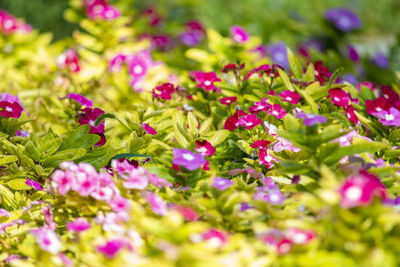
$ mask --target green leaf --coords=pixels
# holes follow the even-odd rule
[[[102,148],[97,148],[89,153],[88,153],[82,157],[79,158],[75,161],[80,162],[85,162],[91,164],[97,169],[101,168],[107,165],[111,158],[116,154],[117,150],[113,148],[109,147],[100,147]]]
[[[2,197],[3,201],[3,204],[7,207],[12,208],[10,209],[15,209],[17,208],[17,204],[13,194],[9,189],[2,185],[0,185],[0,193]]]
[[[14,179],[6,183],[11,189],[16,190],[31,190],[32,188],[26,184],[26,179],[20,178],[16,179]]]
[[[300,91],[300,95],[301,93],[302,95],[306,101],[310,106],[314,114],[319,114],[318,106],[317,105],[312,97],[305,91]]]
[[[0,155],[0,166],[5,166],[7,164],[14,162],[18,160],[18,157],[13,155]]]
[[[231,131],[225,130],[219,130],[211,133],[209,138],[208,139],[211,144],[215,147],[216,146],[222,142],[229,136],[230,132]]]
[[[280,69],[281,68],[277,68],[278,72],[279,72],[279,76],[281,79],[286,89],[290,90],[291,91],[295,91],[292,85],[288,76],[285,71]]]
[[[300,79],[301,79],[303,74],[302,72],[302,68],[298,60],[289,48],[287,48],[287,53],[289,65],[293,74],[295,78]]]
[[[196,118],[192,112],[188,112],[187,117],[189,128],[190,133],[191,131],[192,138],[197,138],[198,132],[198,128],[199,124]]]
[[[199,134],[202,134],[208,131],[210,128],[212,124],[212,118],[209,118],[204,121],[203,122],[200,127],[199,132]]]
[[[86,149],[82,148],[76,148],[74,149],[69,149],[61,151],[58,152],[53,155],[43,162],[43,166],[48,167],[56,167],[61,163],[65,161],[72,161],[79,158],[83,157],[86,153]]]
[[[390,133],[388,137],[388,140],[391,142],[399,142],[400,140],[400,129],[396,129],[391,132]]]
[[[241,150],[246,153],[246,154],[251,155],[254,150],[247,142],[243,140],[239,140],[237,143],[237,145],[239,148]]]
[[[315,81],[315,70],[314,65],[310,63],[308,66],[306,71],[304,75],[304,81],[308,82],[312,82]]]
[[[341,68],[336,69],[332,75],[328,83],[328,87],[327,85],[328,90],[331,89],[333,84],[339,75],[340,74],[343,72],[344,68],[341,67]]]
[[[98,126],[101,122],[107,118],[114,119],[116,119],[115,115],[109,113],[105,113],[101,115],[96,119],[95,126]]]
[[[166,169],[168,168],[152,165],[146,165],[145,167],[150,173],[155,174],[159,177],[162,178],[166,179],[168,182],[173,183],[175,182],[175,178],[171,175],[170,176],[169,169]]]

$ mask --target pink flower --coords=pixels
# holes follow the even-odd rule
[[[386,197],[385,187],[376,176],[370,174],[364,170],[361,170],[358,175],[351,176],[347,178],[338,190],[341,197],[340,205],[344,208],[352,208],[358,206],[366,206],[370,204],[372,200],[374,195],[376,195],[382,198]]]
[[[86,9],[86,14],[91,20],[101,18],[105,20],[112,20],[118,18],[121,14],[119,10],[114,7],[107,4],[105,0],[84,0],[83,3]]]
[[[271,155],[269,153],[267,149],[261,148],[263,149],[259,149],[258,155],[259,157],[259,163],[262,165],[266,165],[267,167],[268,168],[272,168],[270,167],[274,166],[274,162],[278,162],[278,160]]]
[[[130,209],[130,204],[129,200],[117,194],[118,195],[115,195],[113,199],[109,202],[109,204],[112,209],[117,212],[122,211],[128,211],[129,207]]]
[[[125,55],[121,54],[117,54],[117,55],[113,57],[109,63],[109,64],[108,68],[110,72],[117,72],[121,70],[124,63],[125,63],[126,57]]]
[[[218,89],[214,84],[214,82],[218,82],[222,81],[218,78],[216,73],[214,72],[207,72],[195,71],[189,73],[192,78],[198,83],[197,86],[197,87],[202,88],[207,91],[217,91]]]
[[[246,66],[245,65],[244,63],[239,65],[232,63],[225,65],[222,70],[222,73],[227,73],[231,71],[237,73],[242,69]]]
[[[253,148],[257,148],[264,149],[262,148],[266,149],[269,146],[270,142],[271,141],[265,140],[257,140],[252,143],[254,144],[249,145]]]
[[[313,231],[309,230],[305,230],[297,228],[290,228],[285,232],[285,236],[293,243],[295,244],[304,245],[308,243],[313,239],[314,239],[316,235]]]
[[[156,130],[149,125],[149,124],[144,123],[143,122],[142,127],[145,131],[147,133],[151,135],[155,135],[157,134]]]
[[[213,180],[212,187],[214,187],[220,191],[223,191],[232,186],[234,183],[233,181],[225,178],[219,177],[215,177]]]
[[[366,100],[365,103],[367,113],[369,114],[376,115],[374,114],[383,111],[389,111],[389,110],[393,105],[384,97],[379,97],[374,100]]]
[[[219,100],[222,105],[229,105],[237,101],[237,97],[225,97],[220,99]]]
[[[286,111],[278,104],[273,104],[273,105],[270,110],[267,111],[269,115],[270,114],[274,116],[279,119],[284,119],[282,118],[286,115]]]
[[[183,206],[177,206],[173,209],[176,210],[187,220],[190,221],[195,221],[200,217],[198,213],[196,211],[189,207]]]
[[[45,250],[53,254],[57,254],[61,249],[61,243],[56,233],[52,230],[46,227],[40,227],[42,228],[37,228],[30,231],[31,233],[35,238],[41,249]]]
[[[247,42],[249,38],[249,34],[240,26],[239,25],[235,25],[230,28],[230,30],[232,39],[236,42],[240,44],[243,44]]]
[[[135,55],[136,56],[128,57],[126,58],[128,69],[129,74],[133,77],[140,78],[146,75],[148,68],[146,61]]]
[[[81,105],[87,107],[85,108],[90,108],[94,105],[93,104],[92,100],[90,100],[79,94],[75,93],[69,93],[71,94],[67,94],[64,98],[68,98],[71,99],[75,101]]]
[[[76,50],[72,49],[67,49],[64,53],[57,58],[57,61],[59,68],[67,68],[70,72],[75,73],[79,72],[81,68],[80,67],[80,60]]]
[[[315,75],[315,77],[321,84],[329,80],[332,75],[328,70],[326,67],[323,67],[322,62],[323,61],[319,61],[314,63]]]
[[[35,181],[28,178],[26,178],[26,182],[25,183],[29,186],[33,188],[38,191],[43,191],[41,184]]]
[[[295,152],[299,152],[301,149],[294,146],[293,145],[291,142],[281,137],[277,136],[277,142],[273,144],[273,151],[276,152],[280,152],[284,150],[288,150],[297,153]]]
[[[73,179],[72,175],[68,175],[71,173],[66,173],[63,171],[58,169],[53,173],[52,180],[53,187],[57,188],[57,190],[58,194],[63,195],[65,195],[70,189],[71,191],[72,179]]]
[[[226,121],[224,125],[224,129],[226,129],[230,131],[233,131],[238,128],[237,123],[240,117],[246,116],[247,114],[241,110],[237,110],[235,114],[229,117]]]
[[[210,229],[202,234],[201,237],[202,240],[207,241],[208,245],[211,247],[221,247],[228,243],[228,235],[224,232],[220,230],[216,229]]]
[[[0,106],[3,110],[0,111],[0,115],[4,117],[13,118],[19,118],[21,115],[23,110],[24,110],[22,106],[17,102],[0,101]]]
[[[156,193],[150,192],[146,192],[145,195],[145,197],[147,201],[150,205],[153,212],[158,215],[163,216],[167,214],[168,212],[167,207],[165,203]]]
[[[3,217],[9,217],[10,215],[10,213],[6,210],[2,208],[0,210],[0,216]]]
[[[286,90],[282,92],[278,95],[282,98],[283,101],[291,103],[291,104],[296,105],[298,104],[300,99],[301,99],[301,95],[299,93],[288,90]]]
[[[114,239],[108,242],[102,246],[97,246],[97,250],[103,254],[108,258],[114,258],[119,251],[124,248],[126,248],[132,251],[133,249],[131,245],[126,240],[120,239]]]
[[[347,107],[349,104],[350,96],[343,90],[339,88],[329,89],[329,94],[328,98],[331,98],[331,102],[336,105],[338,106]]]
[[[169,83],[165,83],[161,85],[154,88],[152,92],[152,94],[156,99],[161,98],[165,100],[169,100],[171,99],[171,95],[175,92],[175,88],[173,84]]]
[[[366,82],[359,83],[357,84],[357,88],[360,92],[362,86],[366,87],[372,90],[374,90],[374,85],[370,82],[366,81]]]
[[[391,126],[395,126],[396,127],[400,126],[400,112],[397,108],[391,107],[389,111],[381,111],[376,113],[375,116],[377,116],[383,125]]]
[[[197,152],[201,153],[204,157],[209,156],[211,156],[215,154],[215,149],[210,142],[209,142],[205,140],[201,141],[197,140],[196,143],[196,147],[193,149]]]
[[[77,218],[72,222],[68,222],[67,224],[67,228],[69,231],[78,232],[82,232],[87,230],[91,228],[90,223],[84,218]]]
[[[131,168],[126,171],[122,172],[118,172],[125,181],[123,182],[123,186],[127,189],[134,189],[141,190],[145,189],[148,185],[149,184],[148,171],[144,168],[140,166],[141,167],[135,168]]]
[[[191,171],[195,170],[199,168],[204,164],[206,163],[206,161],[203,155],[199,153],[194,153],[186,149],[180,149],[174,148],[173,151],[173,162],[171,163],[178,165],[178,166],[182,166]]]
[[[267,111],[271,110],[272,106],[272,105],[266,102],[267,100],[268,99],[264,98],[260,100],[262,101],[256,102],[254,103],[252,107],[250,107],[248,111],[251,113],[257,113],[263,111]]]
[[[260,119],[258,119],[256,114],[251,114],[240,118],[239,119],[236,124],[238,128],[239,127],[245,127],[245,129],[251,129],[263,123],[262,122]]]

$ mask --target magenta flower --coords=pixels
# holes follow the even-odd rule
[[[10,215],[9,211],[6,210],[2,208],[0,210],[0,216],[3,217],[9,217]]]
[[[269,146],[270,142],[271,141],[265,140],[257,140],[252,143],[254,144],[249,145],[253,148],[256,148],[265,149]]]
[[[254,195],[254,199],[263,201],[269,203],[273,205],[280,205],[284,203],[285,197],[279,189],[275,185],[275,188],[261,187],[259,187]]]
[[[3,110],[0,111],[0,115],[4,117],[13,118],[19,118],[24,110],[22,106],[17,102],[0,101],[0,106]]]
[[[53,174],[52,179],[52,183],[54,188],[58,188],[57,189],[58,194],[63,195],[64,195],[70,191],[71,189],[72,179],[73,179],[72,175],[69,174],[71,173],[65,173],[64,171],[60,170],[56,170]]]
[[[244,111],[240,110],[237,110],[234,115],[230,116],[226,121],[224,125],[224,129],[226,129],[230,131],[233,131],[238,128],[237,123],[239,119],[240,118],[247,115]]]
[[[87,17],[93,20],[96,19],[100,18],[106,20],[112,20],[117,18],[120,17],[121,13],[119,10],[114,7],[107,4],[105,0],[83,0],[83,3],[86,9],[86,13]]]
[[[130,204],[129,200],[123,197],[118,194],[117,193],[109,203],[108,203],[113,210],[117,212],[126,211],[130,208]]]
[[[392,107],[388,110],[390,111],[383,111],[385,110],[376,113],[375,116],[377,116],[382,124],[388,126],[393,126],[397,127],[400,126],[400,111],[396,108]]]
[[[340,7],[341,8],[333,8],[328,10],[325,14],[325,19],[333,23],[335,27],[341,31],[345,32],[349,32],[353,30],[361,28],[361,21],[355,13],[348,9]]]
[[[90,129],[89,133],[94,134],[104,133],[105,122],[103,121],[98,125],[96,127],[95,123],[98,117],[105,113],[104,112],[104,111],[98,108],[90,109],[92,108],[86,108],[82,109],[83,113],[78,114],[79,119],[78,121],[80,125],[89,125]]]
[[[370,204],[372,200],[374,195],[376,195],[382,198],[386,197],[385,187],[384,186],[377,177],[363,170],[361,170],[358,175],[351,176],[347,178],[338,190],[341,197],[340,205],[344,208],[352,208],[358,206],[366,206]]]
[[[219,177],[215,177],[212,184],[212,187],[214,187],[220,191],[223,191],[232,186],[234,183],[233,181],[225,178]]]
[[[359,120],[355,113],[355,111],[356,111],[352,105],[347,106],[349,107],[344,107],[344,111],[346,112],[346,116],[348,119],[354,123],[358,123]]]
[[[305,230],[297,228],[289,228],[285,233],[285,235],[291,242],[295,244],[304,245],[308,243],[313,239],[317,236],[316,235],[313,231],[309,230]]]
[[[204,157],[209,156],[211,156],[215,154],[215,149],[210,142],[206,141],[207,140],[199,141],[197,139],[196,143],[196,147],[194,148],[196,152],[201,153]]]
[[[348,47],[347,45],[347,52],[350,59],[354,62],[358,62],[359,60],[359,56],[357,52],[357,51],[354,46],[349,45]]]
[[[87,108],[91,108],[93,106],[93,102],[90,100],[79,94],[75,93],[71,93],[67,95],[63,98],[68,98],[73,100],[80,104],[81,105],[86,107]]]
[[[126,57],[127,64],[128,68],[128,71],[131,76],[137,78],[135,79],[145,76],[148,70],[148,66],[147,62],[143,59],[136,55],[130,57]]]
[[[107,243],[102,246],[97,246],[97,250],[108,258],[110,258],[110,259],[114,258],[121,249],[126,248],[132,251],[133,249],[131,245],[126,241],[122,239],[114,239],[107,242]]]
[[[247,42],[249,38],[249,34],[240,26],[239,25],[235,25],[230,28],[230,30],[231,36],[234,41],[240,44],[243,44]]]
[[[286,115],[286,111],[278,104],[273,104],[270,110],[267,111],[269,115],[270,114],[274,116],[279,119],[284,119],[282,118]]]
[[[301,99],[301,95],[298,93],[293,91],[287,90],[286,90],[282,92],[278,95],[282,98],[283,101],[288,102],[294,105],[296,105],[298,104],[300,99]]]
[[[225,97],[220,99],[219,100],[222,105],[229,105],[237,101],[237,97]]]
[[[267,111],[271,110],[272,106],[272,105],[266,102],[267,100],[267,98],[264,98],[260,100],[262,101],[256,102],[254,103],[252,107],[250,107],[248,111],[251,113],[257,113],[263,111]]]
[[[204,157],[201,153],[194,153],[186,149],[180,149],[174,148],[173,151],[173,156],[174,158],[172,163],[186,168],[187,169],[191,171],[195,170],[199,168],[204,164],[206,163],[206,161]]]
[[[43,191],[41,184],[35,181],[28,178],[26,178],[26,183],[25,181],[26,185],[27,185],[39,191]]]
[[[205,232],[201,235],[201,239],[207,241],[209,246],[212,247],[221,247],[227,243],[228,241],[228,235],[224,232],[217,229],[211,229]]]
[[[269,153],[267,149],[263,148],[261,150],[260,148],[258,153],[259,159],[260,166],[261,165],[266,165],[267,167],[268,168],[272,168],[270,167],[274,166],[274,162],[278,162],[278,160],[271,155]]]
[[[54,231],[46,227],[40,227],[42,228],[37,228],[30,231],[31,233],[35,238],[37,243],[39,244],[40,248],[53,254],[57,254],[61,249],[61,243],[58,236],[57,235]]]
[[[32,27],[29,25],[23,22],[18,21],[17,18],[16,18],[4,10],[0,10],[0,31],[5,34],[12,34],[18,32],[24,33],[28,33],[32,31]]]
[[[300,148],[295,147],[290,141],[278,136],[276,137],[278,141],[277,142],[273,144],[273,151],[276,152],[280,152],[284,150],[288,150],[296,153],[301,150],[300,149]]]
[[[263,123],[262,122],[260,119],[259,120],[256,114],[249,114],[251,115],[246,115],[238,119],[237,123],[236,124],[237,127],[245,127],[245,129],[251,129]]]
[[[167,214],[168,213],[167,206],[160,196],[155,193],[151,192],[146,192],[145,195],[147,201],[150,205],[153,212],[158,215],[163,216]]]
[[[381,96],[372,101],[373,100],[366,100],[365,102],[366,110],[368,114],[374,115],[379,112],[384,111],[389,111],[389,110],[392,106],[392,104],[383,96]]]
[[[171,99],[171,95],[175,92],[175,88],[173,84],[169,83],[165,83],[161,85],[154,88],[152,92],[152,94],[156,99],[161,98],[165,100],[169,100]]]
[[[304,119],[303,120],[303,124],[306,126],[312,126],[319,123],[326,123],[327,121],[327,120],[324,116],[320,115],[312,114],[307,114],[303,112],[296,114],[297,119],[298,118]]]
[[[202,25],[197,21],[189,21],[186,25],[186,31],[179,35],[179,38],[184,45],[189,46],[195,46],[199,44],[203,39],[205,35],[205,31]]]
[[[151,135],[155,135],[157,134],[156,130],[149,125],[149,124],[144,123],[143,122],[142,127],[145,131],[147,133]]]
[[[386,99],[391,103],[394,105],[398,105],[399,100],[399,96],[391,87],[387,86],[383,86],[382,89],[382,96]]]
[[[57,61],[59,68],[65,68],[69,70],[70,72],[75,73],[79,72],[81,68],[80,67],[80,60],[76,50],[72,49],[67,49],[64,53],[57,58]]]
[[[87,230],[91,228],[90,223],[84,218],[75,218],[75,220],[67,223],[67,228],[69,231],[78,232],[82,232]]]
[[[347,93],[343,90],[339,88],[329,89],[329,94],[328,98],[331,98],[331,102],[336,105],[338,106],[347,107],[349,104],[350,97],[348,93]]]
[[[244,63],[239,65],[232,63],[225,65],[222,70],[222,73],[227,73],[231,71],[237,73],[242,69],[246,66],[245,65]]]
[[[117,55],[113,57],[109,63],[109,64],[108,68],[110,72],[117,72],[121,70],[124,63],[125,63],[126,57],[125,55],[121,54],[117,54]]]
[[[214,84],[214,82],[218,82],[222,81],[218,78],[216,73],[214,72],[209,72],[193,71],[195,72],[190,72],[189,75],[198,83],[197,86],[197,87],[202,88],[207,91],[217,91],[218,89]]]
[[[315,77],[321,84],[329,80],[332,75],[327,68],[322,65],[322,61],[318,61],[314,63],[315,75]]]

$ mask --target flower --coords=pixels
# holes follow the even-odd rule
[[[145,131],[147,133],[151,135],[155,135],[157,134],[156,130],[149,125],[150,124],[142,123],[142,127]]]
[[[349,107],[344,107],[344,111],[346,112],[346,117],[351,121],[354,123],[357,123],[359,121],[357,115],[356,117],[355,111],[356,111],[352,105],[347,106]]]
[[[375,116],[377,116],[382,124],[385,125],[389,126],[393,126],[397,127],[400,126],[400,112],[397,108],[391,107],[388,112],[384,110],[376,113]]]
[[[315,77],[321,84],[329,80],[332,75],[328,70],[328,68],[327,68],[322,65],[322,61],[318,61],[314,63],[315,75]]]
[[[285,44],[280,42],[266,46],[270,56],[273,63],[278,64],[284,68],[288,68],[289,66],[287,55],[287,48]]]
[[[284,119],[282,118],[286,115],[286,111],[278,104],[273,104],[271,108],[267,112],[272,115],[279,119]]]
[[[68,49],[61,55],[57,58],[57,63],[60,69],[61,68],[67,68],[70,72],[75,73],[79,72],[81,68],[80,67],[80,60],[76,50],[69,48],[71,49]]]
[[[373,100],[366,100],[365,102],[366,110],[368,114],[374,115],[379,112],[384,111],[389,111],[389,110],[392,106],[392,105],[386,98],[382,96],[383,97],[379,97],[372,101]]]
[[[107,241],[106,244],[105,244],[101,246],[97,246],[97,250],[108,258],[114,258],[119,251],[123,248],[128,248],[129,250],[133,250],[132,246],[126,240],[120,239],[112,239],[114,240]]]
[[[195,71],[189,73],[192,78],[198,83],[197,86],[197,87],[202,88],[207,91],[217,91],[218,88],[214,85],[214,82],[218,82],[222,81],[218,78],[216,73],[214,72],[207,72]]]
[[[230,30],[231,36],[234,41],[240,44],[243,44],[247,42],[249,38],[249,34],[240,26],[239,25],[235,25],[230,28]]]
[[[251,113],[257,113],[263,111],[267,111],[271,110],[272,106],[272,105],[266,102],[267,100],[267,98],[262,98],[261,101],[257,102],[254,103],[252,107],[250,107],[248,111]]]
[[[161,198],[160,196],[155,193],[151,192],[146,192],[145,195],[145,197],[147,201],[150,205],[153,212],[158,215],[163,216],[167,214],[168,212],[167,207],[165,203]]]
[[[371,63],[372,63],[377,66],[383,69],[388,69],[389,65],[389,61],[387,56],[384,54],[380,52],[378,52],[372,57],[371,58]]]
[[[280,152],[284,150],[288,150],[296,153],[300,151],[300,148],[294,147],[291,142],[279,136],[276,137],[278,141],[277,142],[273,144],[273,151],[276,152]]]
[[[220,103],[223,105],[229,105],[237,101],[237,97],[233,97],[235,96],[231,97],[226,97],[219,99]]]
[[[359,174],[352,176],[348,177],[340,187],[338,191],[341,197],[340,205],[344,208],[352,208],[358,206],[366,206],[370,204],[374,195],[376,195],[382,198],[386,198],[385,188],[384,186],[377,177],[369,173],[364,170],[360,170]]]
[[[234,72],[238,73],[239,71],[245,67],[245,64],[244,63],[239,65],[232,63],[225,65],[222,70],[222,73],[227,73],[231,71]]]
[[[205,31],[202,25],[197,21],[190,21],[186,23],[186,31],[179,35],[179,38],[184,45],[189,46],[195,46],[199,44],[203,39],[205,35]]]
[[[357,52],[357,51],[354,46],[349,45],[348,47],[347,45],[347,52],[350,59],[354,62],[358,62],[359,60],[359,56]]]
[[[204,164],[206,163],[206,161],[204,157],[201,153],[194,153],[186,149],[180,149],[174,148],[173,151],[173,164],[184,167],[189,170],[191,171],[195,170],[199,168]]]
[[[254,199],[263,201],[269,203],[273,205],[280,205],[284,203],[285,197],[279,189],[280,188],[274,187],[276,188],[259,187],[254,195]]]
[[[228,235],[224,232],[217,229],[211,229],[205,232],[201,235],[201,239],[207,241],[208,245],[211,247],[221,247],[227,243],[228,241]]]
[[[337,29],[344,32],[349,32],[353,30],[361,28],[361,22],[357,15],[350,10],[345,8],[331,8],[333,9],[329,9],[325,14],[325,19],[331,22],[332,22]]]
[[[114,7],[107,4],[105,0],[84,0],[83,3],[86,9],[86,13],[87,17],[93,20],[96,19],[101,18],[105,20],[113,20],[119,17],[120,17],[121,13],[119,10]]]
[[[154,88],[152,92],[152,94],[156,99],[161,98],[165,100],[169,100],[171,99],[171,95],[175,92],[175,88],[173,84],[169,83],[165,83],[161,85]]]
[[[234,184],[234,182],[228,179],[220,177],[215,177],[212,184],[212,187],[214,187],[220,191],[223,191],[230,187]]]
[[[108,203],[113,210],[117,212],[122,212],[126,211],[130,208],[130,204],[129,200],[123,197],[118,194],[115,194],[112,200],[108,202]]]
[[[87,230],[91,227],[89,222],[84,218],[75,218],[75,220],[67,223],[67,228],[69,231],[78,232],[82,232]]]
[[[236,126],[239,127],[245,127],[245,129],[251,129],[263,123],[262,122],[260,119],[259,120],[256,114],[249,114],[251,115],[246,115],[238,119],[237,123],[236,121]]]
[[[298,228],[288,228],[290,229],[286,230],[285,235],[292,243],[297,244],[304,245],[308,243],[313,239],[314,239],[316,235],[313,231],[300,229]]]
[[[258,153],[259,161],[260,165],[266,165],[268,169],[269,168],[270,168],[275,165],[274,164],[273,162],[278,162],[278,160],[271,155],[269,153],[267,149],[263,148],[261,150],[260,148]]]
[[[339,88],[333,88],[333,89],[328,90],[329,94],[328,98],[331,98],[331,102],[336,105],[338,106],[347,107],[349,104],[350,97],[348,93],[347,93],[343,90]]]
[[[307,114],[303,112],[301,112],[296,115],[297,118],[302,118],[303,120],[303,124],[306,126],[312,126],[319,123],[326,123],[327,121],[326,117],[325,117],[321,115],[311,114],[312,113]]]
[[[141,78],[146,75],[148,69],[148,65],[146,61],[144,59],[137,55],[132,55],[134,56],[130,56],[126,57],[127,67],[128,65],[128,70],[129,74],[137,80]]]
[[[117,72],[121,70],[124,63],[125,63],[126,57],[126,56],[122,54],[118,54],[114,56],[109,63],[109,64],[108,68],[110,72]]]
[[[199,141],[197,139],[196,144],[196,148],[194,148],[195,150],[196,151],[200,153],[205,157],[207,156],[211,156],[215,154],[215,149],[210,142],[206,141],[207,140]]]
[[[9,211],[6,210],[2,208],[0,210],[0,216],[3,217],[9,217],[10,215]]]
[[[301,99],[301,95],[298,93],[293,91],[287,90],[286,90],[282,92],[278,95],[282,98],[283,101],[288,102],[294,105],[296,105],[298,104],[300,99]]]
[[[46,227],[42,227],[40,228],[32,229],[30,232],[35,238],[41,249],[45,250],[53,254],[57,254],[61,249],[61,243],[56,233],[52,230]]]
[[[230,131],[233,131],[238,128],[237,123],[239,119],[239,118],[247,115],[244,111],[240,110],[237,110],[234,115],[230,116],[225,122],[224,127],[224,129],[226,129]]]
[[[88,108],[91,108],[93,106],[93,102],[90,100],[79,94],[75,93],[71,93],[67,95],[63,98],[68,98],[73,100],[80,104],[80,105],[84,106]]]
[[[25,183],[29,186],[39,191],[43,191],[43,190],[40,183],[37,182],[33,180],[26,178],[26,182]]]
[[[0,115],[4,117],[13,118],[19,118],[21,115],[23,110],[24,110],[22,106],[17,102],[0,101],[0,106],[3,110],[0,111]]]
[[[265,140],[257,140],[252,143],[254,144],[249,145],[253,148],[259,148],[264,149],[262,148],[266,149],[269,146],[270,142],[271,141]]]
[[[94,145],[97,146],[101,146],[105,144],[106,140],[104,135],[104,131],[105,123],[103,119],[96,127],[96,121],[103,113],[104,115],[104,111],[98,108],[90,109],[92,108],[84,108],[78,116],[79,120],[78,121],[80,125],[89,125],[90,129],[89,133],[92,134],[96,134],[100,136],[102,138]]]

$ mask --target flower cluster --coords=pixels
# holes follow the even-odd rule
[[[106,20],[112,20],[117,18],[121,16],[121,14],[119,10],[112,6],[107,4],[106,0],[83,0],[83,4],[85,8],[87,17],[90,19],[96,19],[100,18]]]

